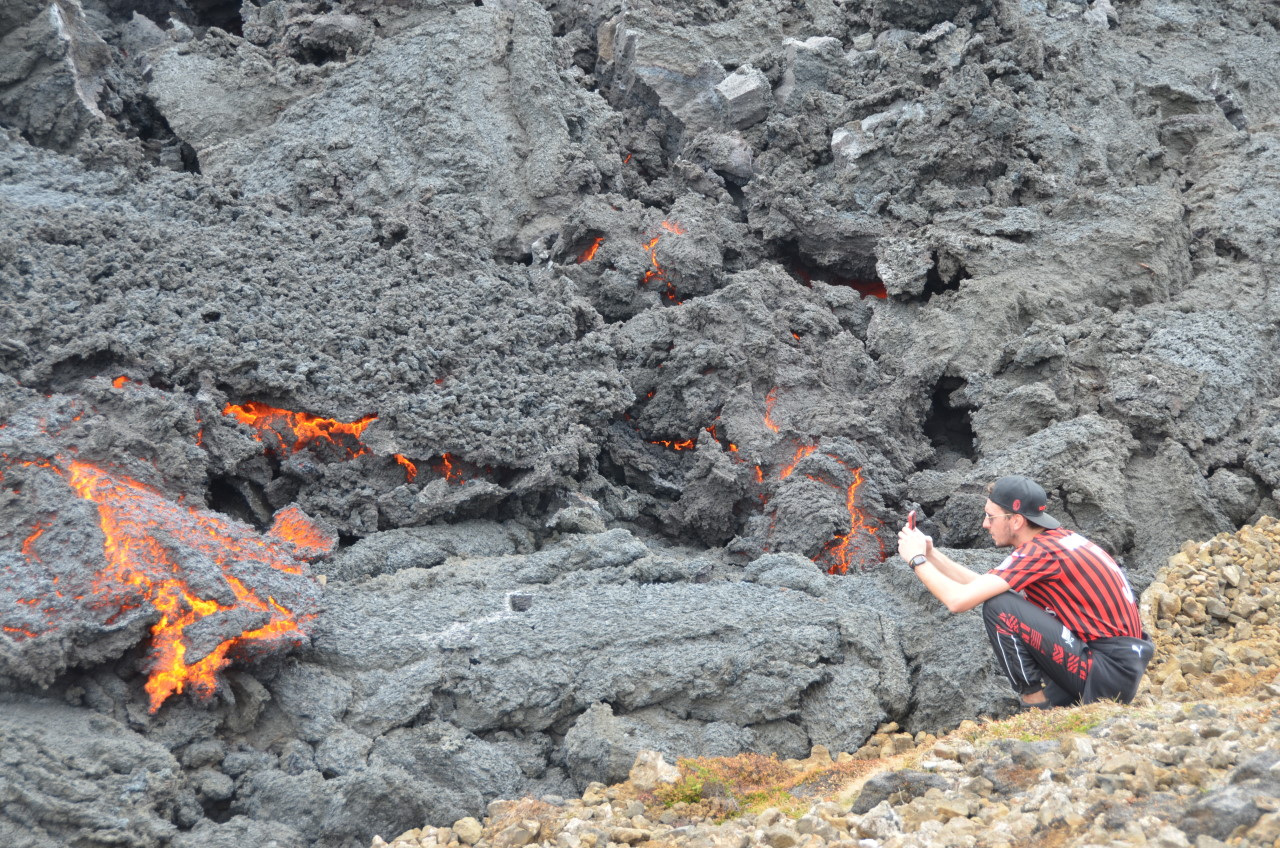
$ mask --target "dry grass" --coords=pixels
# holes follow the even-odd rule
[[[681,759],[676,762],[682,776],[677,783],[662,787],[650,794],[653,801],[669,808],[674,808],[691,817],[703,816],[721,821],[741,815],[758,813],[772,807],[792,817],[803,815],[815,802],[835,799],[849,784],[883,767],[885,760],[848,760],[827,765],[806,764],[798,768],[772,757],[751,753],[745,753],[732,757],[710,757]]]
[[[952,736],[966,740],[975,744],[985,740],[1004,739],[1015,739],[1025,741],[1037,741],[1060,738],[1067,735],[1087,732],[1109,718],[1122,713],[1132,713],[1133,707],[1121,705],[1113,701],[1101,701],[1093,704],[1067,708],[1059,708],[1048,710],[1026,710],[1010,717],[998,720],[987,719],[978,723],[976,728],[955,731]]]
[[[748,752],[734,757],[679,759],[680,781],[639,797],[647,803],[677,810],[691,818],[704,817],[720,821],[774,807],[795,818],[820,801],[848,801],[854,797],[869,778],[883,771],[916,768],[929,752],[925,747],[884,759],[852,759],[826,764],[804,763],[800,769],[774,758]],[[1087,706],[1049,710],[1029,710],[1001,720],[986,720],[954,732],[948,737],[978,744],[999,739],[1031,741],[1050,740],[1085,732],[1122,713],[1132,714],[1136,708],[1103,701]]]

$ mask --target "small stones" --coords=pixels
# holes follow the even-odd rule
[[[454,823],[452,830],[458,837],[461,842],[467,845],[475,845],[483,835],[483,827],[479,821],[473,817],[466,817]]]
[[[636,788],[645,791],[651,791],[663,784],[672,784],[678,782],[680,778],[680,772],[678,768],[666,763],[660,752],[652,751],[641,751],[637,756],[629,775],[629,779]]]

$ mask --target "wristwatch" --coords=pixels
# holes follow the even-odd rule
[[[927,562],[927,556],[920,554],[911,558],[907,563],[912,569],[914,571],[921,565]]]

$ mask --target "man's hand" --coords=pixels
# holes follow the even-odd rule
[[[917,555],[929,556],[932,551],[932,539],[918,529],[905,526],[898,532],[898,554],[905,561],[909,561]]]

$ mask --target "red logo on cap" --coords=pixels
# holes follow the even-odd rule
[[[1020,499],[1015,499],[1012,503],[1011,507],[1013,511],[1017,511],[1020,509],[1021,503]]]
[[[1038,507],[1038,511],[1043,511],[1045,510],[1047,505],[1040,505],[1042,506]]]

